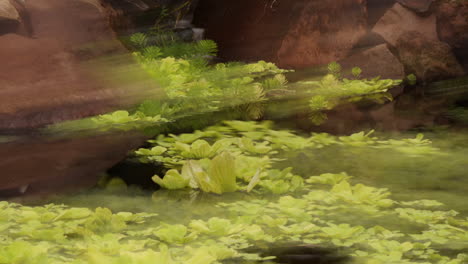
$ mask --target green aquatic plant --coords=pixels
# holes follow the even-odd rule
[[[141,52],[142,52],[143,56],[150,59],[157,59],[163,57],[163,53],[160,47],[154,46],[151,46],[143,48]]]
[[[342,68],[340,64],[336,62],[332,62],[327,65],[328,72],[337,78],[340,78]]]
[[[271,90],[280,89],[284,89],[288,82],[288,81],[284,75],[282,74],[277,74],[272,78],[268,78],[261,82],[261,85],[264,89],[268,91]]]
[[[157,58],[142,51],[134,54],[143,67],[164,89],[169,98],[179,100],[179,113],[196,110],[198,113],[216,111],[226,107],[235,107],[242,111],[247,111],[253,118],[259,118],[263,111],[255,103],[265,100],[265,91],[285,88],[287,81],[282,73],[287,71],[278,69],[274,64],[261,61],[249,64],[235,63],[220,63],[208,67],[207,61],[210,57],[215,56],[217,51],[216,43],[210,40],[204,40],[194,43],[179,43],[158,47],[161,55]]]
[[[152,179],[163,187],[169,189],[181,189],[187,187],[198,189],[200,189],[205,192],[212,192],[218,194],[236,191],[238,188],[236,181],[235,170],[235,158],[225,151],[211,160],[205,160],[199,162],[191,160],[185,163],[182,168],[180,174],[176,169],[169,170],[163,178],[156,175]]]
[[[201,58],[204,56],[215,56],[217,52],[217,46],[215,42],[211,40],[200,40],[199,42],[193,43],[179,42],[171,43],[171,45],[157,46],[152,46],[146,47],[146,49],[151,47],[153,48],[158,48],[161,54],[159,57],[169,57],[189,59],[192,58]],[[148,58],[144,48],[142,55],[146,58]]]
[[[316,111],[327,110],[333,108],[333,103],[328,100],[325,96],[321,95],[315,95],[310,99],[309,104],[310,109],[314,110],[312,111]]]
[[[176,141],[173,146],[175,151],[179,153],[185,159],[196,159],[211,158],[232,144],[232,141],[229,139],[223,139],[216,141],[212,146],[206,141],[200,138],[191,144],[187,144],[181,143]]]
[[[188,188],[199,189],[205,192],[210,192],[218,194],[240,190],[248,192],[259,189],[264,192],[279,194],[293,191],[301,189],[304,185],[303,178],[291,173],[291,168],[287,168],[283,170],[269,169],[270,165],[270,160],[266,157],[260,158],[241,155],[234,156],[226,152],[224,152],[210,160],[204,159],[198,161],[192,160],[186,161],[183,165],[180,171],[175,169],[168,170],[162,179],[159,175],[153,176],[152,180],[162,187],[168,189],[181,189]]]
[[[173,225],[162,223],[160,227],[159,227],[154,231],[154,235],[160,239],[162,241],[172,244],[183,244],[187,243],[196,238],[196,234],[192,233],[193,234],[188,234],[188,228],[184,225],[179,224]]]
[[[331,146],[339,146],[343,148],[362,148],[389,149],[411,157],[423,157],[429,155],[443,155],[444,153],[431,145],[431,141],[424,138],[423,134],[419,134],[414,138],[382,140],[372,135],[374,131],[356,133],[346,136],[337,137],[327,134],[313,134],[309,137],[300,136],[285,130],[273,130],[271,122],[235,121],[225,121],[223,125],[209,127],[202,131],[198,130],[193,133],[189,133],[178,135],[159,135],[156,139],[148,141],[153,145],[149,148],[142,148],[134,152],[136,156],[141,162],[150,163],[163,163],[166,168],[179,168],[188,160],[210,159],[222,152],[228,152],[234,155],[240,161],[236,167],[238,171],[249,172],[239,177],[250,180],[259,168],[263,172],[266,166],[248,168],[244,163],[254,163],[263,164],[262,160],[268,161],[268,165],[275,159],[269,159],[285,152],[312,149],[319,149]]]
[[[0,248],[0,263],[20,263],[41,264],[45,264],[50,263],[47,253],[50,248],[46,243],[44,243],[37,245],[28,242],[22,241],[15,241],[8,245],[6,245],[2,248]]]
[[[169,120],[158,115],[152,116],[147,116],[140,112],[138,112],[131,114],[127,111],[123,110],[120,110],[107,114],[97,116],[90,119],[94,124],[95,127],[102,129],[114,129],[129,130],[136,129],[147,126],[154,126],[169,122]]]
[[[326,119],[326,115],[321,111],[329,110],[342,103],[359,101],[364,99],[373,100],[382,103],[388,100],[392,101],[392,97],[388,90],[401,84],[402,80],[382,79],[378,77],[371,79],[358,79],[362,72],[361,68],[355,67],[352,70],[352,74],[356,79],[350,80],[345,78],[341,78],[341,66],[337,63],[330,63],[328,67],[329,74],[325,75],[320,81],[310,81],[298,82],[299,88],[312,95],[309,101],[309,106],[311,110],[311,119],[314,124],[322,124]]]
[[[163,118],[162,119],[159,115],[152,117],[151,117],[144,115],[140,115],[137,113],[133,115],[130,115],[128,111],[120,110],[108,114],[102,115],[94,118],[95,121],[100,123],[103,124],[120,124],[129,123],[137,121],[160,122],[167,122],[167,120]]]
[[[139,161],[147,163],[161,163],[169,169],[164,177],[156,175],[152,180],[166,189],[178,189],[193,188],[208,192],[221,193],[226,192],[211,184],[218,184],[220,180],[215,181],[209,180],[212,176],[209,169],[213,164],[219,161],[214,158],[222,153],[229,153],[233,161],[232,170],[234,174],[227,178],[236,179],[237,191],[262,192],[278,194],[304,190],[304,178],[293,174],[290,167],[280,170],[272,168],[283,159],[279,158],[285,153],[299,151],[316,150],[334,146],[347,151],[356,151],[360,149],[388,149],[412,157],[426,157],[430,155],[444,155],[440,150],[431,146],[431,142],[420,133],[414,138],[395,139],[383,140],[372,135],[374,131],[360,132],[346,136],[333,136],[325,133],[317,134],[313,133],[310,137],[300,136],[286,130],[273,130],[271,122],[233,121],[225,121],[223,125],[209,127],[202,131],[198,130],[191,134],[171,135],[160,135],[155,139],[149,141],[153,147],[139,149],[134,152]],[[350,199],[358,203],[366,203],[366,201],[380,201],[380,206],[391,206],[393,202],[384,198],[388,194],[384,191],[369,189],[359,185],[351,187],[347,182],[350,177],[344,174],[325,174],[320,177],[312,177],[305,182],[319,184],[332,184],[336,186],[334,199]]]
[[[373,205],[380,207],[391,207],[393,204],[395,202],[387,198],[390,194],[387,189],[378,189],[371,187],[366,186],[359,184],[351,186],[347,181],[343,180],[336,184],[335,184],[331,190],[331,192],[336,198],[340,199],[349,203],[366,204]]]
[[[168,171],[167,171],[163,178],[161,178],[157,175],[152,176],[152,180],[160,186],[166,189],[172,190],[179,189],[183,189],[190,186],[190,177],[187,175],[183,175],[179,173],[177,169],[172,169]]]
[[[58,263],[128,263],[147,264],[156,262],[176,264],[189,263],[220,263],[224,261],[234,261],[238,263],[252,263],[273,260],[275,256],[263,255],[259,249],[280,243],[312,244],[319,247],[340,246],[344,253],[353,257],[354,263],[404,263],[465,264],[468,258],[464,252],[468,238],[468,219],[459,218],[454,211],[435,211],[414,209],[413,207],[429,207],[441,205],[435,201],[384,202],[391,195],[388,191],[361,184],[348,183],[350,176],[342,174],[327,174],[311,177],[306,181],[305,192],[295,192],[266,199],[255,199],[220,202],[210,206],[218,209],[214,216],[209,214],[201,218],[193,218],[186,222],[170,223],[154,214],[125,212],[113,213],[108,209],[100,208],[94,210],[51,204],[43,206],[28,207],[13,203],[0,202],[1,217],[0,263]],[[417,224],[417,228],[404,229],[405,221],[400,221],[404,232],[388,224],[399,219]],[[375,219],[372,224],[355,224],[354,218]],[[290,169],[271,172],[281,178],[290,173]],[[375,209],[369,211],[369,205]]]
[[[416,75],[412,74],[408,74],[406,78],[409,84],[411,85],[415,85],[417,83],[417,79]]]
[[[136,33],[130,36],[130,42],[137,48],[144,48],[147,46],[148,40],[146,35],[142,33]]]
[[[155,46],[149,45],[150,37],[140,32],[129,37],[135,48],[134,56],[143,69],[153,79],[155,88],[163,90],[164,94],[158,92],[131,110],[120,110],[110,113],[86,119],[51,126],[47,130],[71,130],[92,129],[103,127],[109,127],[128,130],[135,129],[158,128],[157,132],[164,131],[165,127],[175,125],[172,123],[161,127],[158,121],[178,120],[177,125],[182,125],[181,119],[195,115],[199,115],[223,112],[229,113],[235,118],[259,119],[263,115],[267,92],[278,90],[287,90],[287,81],[283,73],[288,71],[280,69],[272,63],[261,61],[254,63],[226,63],[210,64],[210,59],[217,54],[217,44],[209,39],[191,43],[181,42],[172,42]],[[190,122],[186,122],[188,127]]]
[[[302,177],[295,175],[291,172],[292,168],[287,168],[282,170],[273,169],[267,171],[267,175],[259,180],[258,185],[264,190],[271,193],[276,194],[281,194],[301,190],[304,185],[304,181]]]
[[[358,147],[361,146],[365,146],[376,143],[377,138],[376,137],[372,137],[370,136],[374,133],[374,129],[368,132],[369,133],[361,132],[355,133],[349,136],[340,136],[339,139],[342,144]]]
[[[359,78],[362,72],[362,69],[358,67],[353,67],[352,70],[352,74],[355,78]]]
[[[343,181],[350,179],[351,177],[347,175],[347,174],[343,172],[344,173],[333,174],[335,173],[326,173],[319,176],[315,176],[309,177],[306,181],[307,183],[314,184],[322,184],[335,185]]]
[[[204,60],[208,53],[215,51],[208,42],[200,42],[196,44],[183,44],[187,45],[197,45],[196,51],[187,52],[196,57],[163,57],[166,51],[162,50],[163,58],[153,59],[147,57],[142,53],[135,54],[145,70],[154,78],[156,83],[161,85],[169,99],[178,101],[178,113],[183,115],[187,113],[201,113],[219,111],[230,107],[233,112],[245,113],[247,117],[256,119],[261,117],[263,110],[262,102],[266,100],[265,93],[270,90],[285,89],[286,81],[281,73],[285,71],[279,69],[273,64],[261,61],[253,64],[218,64],[210,66],[200,64],[200,60]]]

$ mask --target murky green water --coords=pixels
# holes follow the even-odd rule
[[[237,247],[239,251],[267,255],[285,256],[287,263],[313,263],[300,261],[309,261],[317,254],[325,258],[326,253],[319,250],[331,250],[332,257],[322,263],[465,263],[461,253],[467,253],[468,243],[462,232],[468,215],[467,199],[468,179],[465,172],[468,161],[468,133],[464,130],[441,130],[424,133],[438,151],[433,154],[407,153],[389,148],[372,148],[365,146],[332,146],[283,152],[278,157],[277,168],[293,167],[293,173],[301,176],[305,179],[326,173],[338,174],[344,172],[353,177],[349,181],[351,186],[362,184],[369,187],[386,188],[392,193],[388,198],[394,201],[393,206],[377,205],[365,199],[382,199],[372,195],[367,198],[359,194],[350,200],[342,197],[335,191],[326,185],[306,184],[305,188],[299,191],[280,195],[236,192],[219,195],[190,190],[172,191],[168,190],[144,191],[138,187],[115,184],[104,189],[99,188],[73,195],[56,198],[46,201],[69,206],[90,208],[107,207],[113,212],[154,213],[159,214],[145,223],[132,228],[135,230],[160,230],[162,224],[187,226],[193,233],[194,221],[207,224],[214,219],[225,219],[227,225],[237,224],[246,226],[226,233],[220,237],[213,234],[208,236],[221,245],[234,245],[216,240],[241,239],[236,234],[245,239],[246,234],[243,229],[255,235],[249,238],[246,245]],[[417,133],[395,133],[376,133],[379,139],[395,139],[414,138]],[[176,252],[188,246],[196,247],[197,243],[165,241]],[[437,200],[445,205],[436,206],[419,204],[412,206],[403,203],[418,200]],[[243,258],[234,258],[225,258],[222,263],[252,263]],[[288,255],[291,250],[299,250],[303,257]],[[455,221],[451,209],[460,212]],[[199,233],[201,246],[207,238]],[[348,259],[336,258],[350,254],[355,257]],[[318,247],[310,252],[304,245]],[[450,228],[455,228],[454,234],[448,234]],[[282,248],[274,253],[270,251],[275,248]],[[414,239],[413,235],[426,236]],[[260,229],[247,230],[252,226]],[[446,258],[435,257],[438,253]],[[449,229],[444,228],[446,224],[451,225]],[[423,244],[430,241],[433,245]],[[295,131],[303,135],[304,131]]]
[[[0,219],[0,240],[0,264],[4,255],[9,262],[19,253],[18,263],[129,264],[165,263],[172,264],[263,263],[347,263],[371,264],[390,263],[438,263],[459,264],[468,263],[468,179],[466,172],[468,161],[468,131],[464,128],[420,125],[426,129],[386,130],[384,124],[389,120],[398,123],[397,110],[386,115],[371,116],[371,112],[379,108],[357,96],[360,104],[353,105],[355,93],[332,103],[348,107],[334,112],[329,110],[330,118],[322,127],[312,124],[310,116],[310,101],[305,90],[298,100],[277,101],[267,106],[257,104],[249,110],[265,110],[264,115],[275,122],[228,122],[207,128],[220,120],[240,118],[239,112],[230,112],[231,108],[185,116],[157,133],[202,133],[198,138],[191,134],[166,136],[145,144],[146,152],[130,152],[130,159],[149,163],[152,170],[162,173],[175,168],[160,181],[173,177],[172,187],[180,183],[186,164],[192,179],[199,179],[198,185],[185,184],[183,190],[148,190],[136,185],[128,185],[109,171],[111,180],[87,191],[41,199],[18,199],[24,205],[0,203],[0,207],[5,213]],[[46,161],[32,166],[44,180],[36,186],[43,189],[50,182],[56,189],[65,186],[72,188],[88,175],[93,176],[86,181],[94,182],[94,173],[124,158],[127,149],[141,146],[147,134],[123,129],[117,133],[108,132],[49,140],[46,134],[44,141],[8,142],[10,149],[22,153],[36,152]],[[201,178],[205,175],[234,175],[238,191],[216,194],[201,191],[204,182],[208,187],[211,180]],[[112,129],[115,120],[123,127],[137,125],[127,111],[120,111],[104,117]],[[424,112],[416,110],[407,127],[415,128]],[[12,162],[9,167],[21,173],[27,183],[29,170]],[[140,170],[127,169],[127,178],[142,179]],[[77,171],[67,184],[62,172],[63,168]],[[47,178],[48,166],[54,166],[54,177]],[[328,134],[311,133],[323,131],[335,132]],[[213,145],[224,140],[217,150]],[[266,156],[268,165],[260,165]],[[378,132],[368,131],[375,126]],[[149,116],[145,122],[154,122]],[[231,157],[237,163],[228,163]],[[145,186],[153,181],[146,179]],[[48,152],[38,151],[48,147]],[[354,123],[353,115],[359,116]],[[219,189],[205,188],[214,192]]]
[[[336,173],[345,172],[353,176],[353,182],[366,184],[372,186],[390,189],[394,196],[399,200],[435,199],[445,203],[448,208],[456,210],[468,216],[468,207],[466,203],[468,199],[468,177],[466,173],[468,162],[468,131],[463,130],[455,131],[446,131],[425,133],[426,138],[432,139],[434,146],[440,149],[441,155],[406,156],[390,149],[384,149],[329,147],[322,149],[289,152],[280,157],[285,159],[278,163],[278,167],[293,167],[293,172],[305,177],[327,173]],[[72,206],[83,206],[93,208],[104,205],[116,211],[151,212],[169,212],[172,207],[175,212],[194,213],[202,211],[201,215],[206,215],[205,210],[191,210],[185,207],[200,206],[220,201],[233,201],[241,199],[252,199],[256,195],[236,194],[225,194],[221,197],[196,192],[190,193],[182,191],[172,191],[161,190],[154,192],[140,190],[137,186],[117,186],[108,190],[96,189],[76,195],[69,196],[52,201],[63,203]],[[416,133],[394,133],[390,134],[378,133],[379,137],[385,137],[394,139],[415,137]],[[174,201],[176,206],[159,207],[169,201]]]

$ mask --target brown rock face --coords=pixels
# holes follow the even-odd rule
[[[437,29],[441,40],[448,43],[453,47],[459,49],[463,48],[468,50],[468,1],[443,1],[438,7],[436,12],[437,16]]]
[[[201,0],[195,14],[195,25],[206,29],[206,37],[218,41],[220,48],[220,56],[227,60],[244,60],[251,61],[263,59],[277,63],[280,67],[293,68],[301,68],[313,65],[317,65],[344,58],[358,40],[366,31],[367,18],[366,5],[364,0],[309,1],[305,0],[281,1],[272,0],[264,1],[257,1],[245,0],[233,1]]]
[[[451,45],[454,50],[454,52],[458,59],[464,66],[465,70],[468,71],[468,1],[444,1],[436,8],[437,22],[437,28],[440,39],[445,42]]]
[[[118,133],[105,133],[89,136],[81,136],[61,138],[31,138],[22,140],[18,142],[0,143],[0,168],[2,172],[0,179],[0,196],[2,191],[22,186],[29,185],[27,193],[54,193],[88,188],[96,184],[99,174],[125,158],[129,150],[138,147],[145,139],[144,135],[134,132],[120,132]]]
[[[139,68],[135,66],[127,52],[116,39],[105,16],[94,5],[78,0],[35,0],[26,2],[26,9],[29,13],[34,30],[34,39],[15,34],[8,34],[0,36],[0,101],[0,129],[21,128],[30,128],[65,120],[80,118],[101,113],[136,102],[135,97],[144,78],[131,78],[132,71],[141,72]]]
[[[349,69],[356,66],[362,68],[362,77],[369,78],[373,78],[379,76],[385,79],[389,78],[392,79],[402,79],[405,77],[405,73],[403,65],[399,62],[397,58],[391,53],[386,44],[382,44],[377,46],[358,52],[339,62],[344,69]],[[344,77],[350,77],[349,75]]]
[[[398,39],[404,33],[410,31],[416,31],[424,35],[426,39],[433,40],[438,40],[438,37],[436,29],[436,16],[432,15],[425,17],[418,16],[418,15],[408,9],[397,3],[390,9],[383,16],[377,23],[373,29],[374,32],[382,36],[390,45],[395,46]]]
[[[298,19],[294,24],[290,26],[288,31],[282,42],[281,47],[277,54],[279,66],[286,67],[300,68],[320,64],[324,64],[344,58],[351,50],[357,42],[366,32],[367,22],[365,2],[361,0],[356,1],[342,0],[336,0],[332,2],[328,1],[306,1],[303,5]]]
[[[410,31],[402,34],[396,43],[395,47],[398,53],[400,60],[405,67],[408,73],[413,73],[421,80],[426,82],[440,80],[464,75],[464,71],[463,69],[453,54],[450,46],[444,42],[427,39],[423,34],[416,31]]]

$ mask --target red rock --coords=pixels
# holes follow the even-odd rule
[[[300,68],[327,63],[344,58],[349,52],[357,41],[366,33],[367,19],[366,4],[364,0],[342,0],[328,1],[324,0],[314,1],[299,0],[289,1],[257,1],[243,0],[235,1],[201,0],[195,14],[194,24],[199,27],[206,28],[206,37],[218,41],[220,48],[220,56],[227,60],[242,60],[253,61],[262,59],[277,63],[280,67],[293,68]]]
[[[129,150],[136,148],[147,138],[140,133],[132,132],[121,132],[117,133],[104,133],[86,136],[78,135],[74,137],[58,138],[32,138],[19,141],[0,144],[0,169],[2,173],[0,180],[0,191],[16,188],[20,186],[28,186],[26,194],[47,194],[77,191],[94,186],[99,178],[100,174],[125,158]]]
[[[453,48],[462,49],[468,49],[468,1],[443,1],[437,8],[436,12],[437,18],[437,29],[439,36],[441,40],[450,44]]]
[[[35,39],[13,34],[0,35],[0,103],[0,129],[19,128],[30,128],[65,120],[75,119],[102,113],[133,104],[143,97],[141,87],[148,80],[136,65],[127,51],[116,38],[110,27],[106,18],[95,6],[79,1],[47,0],[36,0],[25,3],[34,27]]]
[[[383,44],[367,49],[358,52],[339,62],[344,69],[350,69],[353,67],[359,67],[363,70],[361,76],[365,78],[373,78],[379,76],[384,79],[403,79],[405,75],[404,67],[395,56],[391,53],[386,44]],[[349,73],[344,77],[351,77]]]
[[[438,37],[436,29],[436,16],[432,15],[425,17],[421,17],[397,3],[390,9],[383,16],[377,23],[373,29],[374,32],[382,36],[390,45],[395,46],[397,39],[404,33],[410,31],[417,31],[424,35],[427,40],[438,40]]]
[[[351,50],[361,37],[366,34],[366,9],[364,1],[334,0],[336,1],[326,3],[319,1],[307,1],[301,9],[298,20],[290,26],[288,32],[284,38],[280,49],[278,52],[278,62],[280,66],[285,67],[301,68],[313,65],[324,64],[344,58]]]
[[[427,39],[424,35],[416,31],[410,31],[402,34],[397,41],[395,47],[396,50],[401,63],[405,66],[407,73],[413,73],[417,76],[419,80],[426,82],[441,80],[456,77],[463,76],[465,73],[463,69],[452,52],[451,48],[447,43],[436,40]]]
[[[441,1],[436,9],[437,21],[437,28],[440,39],[449,44],[453,48],[458,60],[464,65],[465,71],[468,71],[468,1]]]

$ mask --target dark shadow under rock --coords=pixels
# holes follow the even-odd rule
[[[358,43],[354,46],[353,51],[354,53],[354,50],[357,50],[369,48],[382,44],[386,44],[386,42],[384,38],[378,34],[374,32],[369,32],[361,38],[359,39]]]
[[[423,14],[428,12],[429,11],[434,0],[397,0],[400,4],[413,11],[417,13]]]
[[[154,164],[147,164],[138,162],[134,162],[126,160],[117,164],[108,170],[108,174],[112,177],[117,177],[122,179],[128,185],[135,185],[148,190],[154,190],[159,189],[157,185],[151,178],[155,175],[163,175],[163,169],[162,164],[158,166]]]
[[[390,8],[395,4],[396,0],[367,0],[368,18],[368,26],[372,28],[377,22],[387,11]]]

